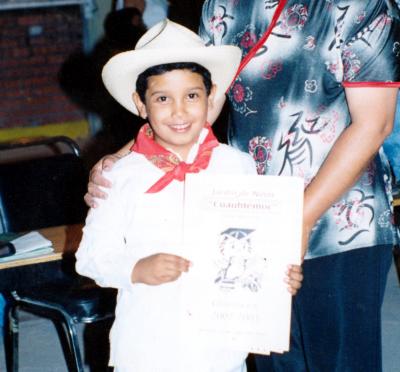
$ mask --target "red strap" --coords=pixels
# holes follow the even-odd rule
[[[265,42],[270,35],[287,3],[287,0],[280,1],[269,26],[267,30],[259,40],[253,47],[241,62],[234,78],[231,85],[227,90],[228,91],[234,82],[246,66],[250,61]]]

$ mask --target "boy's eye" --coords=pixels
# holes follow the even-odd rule
[[[159,102],[165,102],[167,101],[167,97],[165,96],[160,96],[156,98],[156,101]]]
[[[197,93],[189,93],[188,96],[188,98],[192,100],[193,99],[195,99],[199,97],[199,94]]]

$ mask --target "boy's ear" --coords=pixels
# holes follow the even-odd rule
[[[145,104],[142,101],[140,97],[137,92],[134,92],[132,95],[132,99],[139,113],[139,115],[142,119],[146,119],[147,117],[147,112]]]
[[[210,94],[208,98],[208,109],[207,120],[211,125],[215,122],[219,115],[223,107],[226,97],[225,95],[221,95],[219,98],[215,97],[216,89],[216,85],[213,85]]]
[[[217,88],[216,84],[213,84],[211,87],[210,93],[208,97],[208,101],[209,109],[212,109],[214,105],[215,95]]]

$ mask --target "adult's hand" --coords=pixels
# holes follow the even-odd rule
[[[134,143],[134,140],[131,140],[118,151],[115,154],[107,155],[100,159],[93,167],[89,175],[88,190],[84,197],[85,202],[89,207],[96,208],[98,205],[95,198],[103,199],[107,199],[107,193],[100,188],[102,187],[107,189],[112,187],[111,182],[103,175],[103,171],[107,171],[111,170],[115,163],[120,159],[130,153],[130,149]]]
[[[107,171],[111,170],[114,165],[120,158],[118,155],[112,154],[114,155],[107,155],[102,158],[95,164],[91,170],[89,175],[88,190],[84,197],[85,202],[89,207],[96,208],[98,205],[95,198],[103,199],[107,199],[107,193],[100,188],[111,188],[112,186],[111,182],[103,175],[103,171]]]

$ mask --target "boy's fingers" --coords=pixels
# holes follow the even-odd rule
[[[181,274],[180,272],[177,273],[169,275],[165,275],[161,277],[160,284],[163,283],[172,282],[178,279]]]
[[[176,270],[179,272],[188,271],[189,268],[191,264],[190,261],[183,258],[179,256],[168,254],[166,254],[165,257],[166,262],[169,264],[171,269]]]
[[[188,271],[190,266],[190,262],[182,258],[172,263],[173,267],[173,269],[180,273],[182,272],[186,272]]]
[[[293,278],[296,280],[301,283],[302,282],[304,278],[303,274],[298,274]]]
[[[176,280],[182,273],[181,271],[177,270],[170,269],[165,272],[164,273],[163,277],[171,281],[174,280]]]
[[[286,274],[287,275],[284,281],[288,284],[288,291],[293,295],[295,295],[301,287],[302,285],[303,277],[302,270],[301,266],[297,265],[289,265]]]
[[[296,281],[292,281],[288,280],[287,283],[288,284],[287,289],[291,294],[291,295],[295,295],[301,287],[301,282]]]
[[[299,272],[301,273],[302,271],[302,267],[298,265],[288,265],[288,271]]]
[[[304,280],[303,279],[303,272],[301,267],[297,265],[289,265],[288,269],[286,272],[286,274],[288,278],[300,281]]]
[[[160,282],[168,282],[173,281],[177,279],[181,276],[183,270],[182,270],[175,264],[168,262],[163,268],[159,270],[159,278]]]
[[[183,262],[189,263],[190,261],[180,256],[172,254],[166,253],[164,253],[162,254],[166,261],[171,262],[172,264],[172,262],[176,263]]]
[[[287,282],[291,288],[299,289],[301,286],[301,281],[293,279],[289,279],[285,282]]]
[[[288,275],[288,278],[292,280],[300,281],[300,283],[303,279],[303,274],[301,273],[291,271]]]

